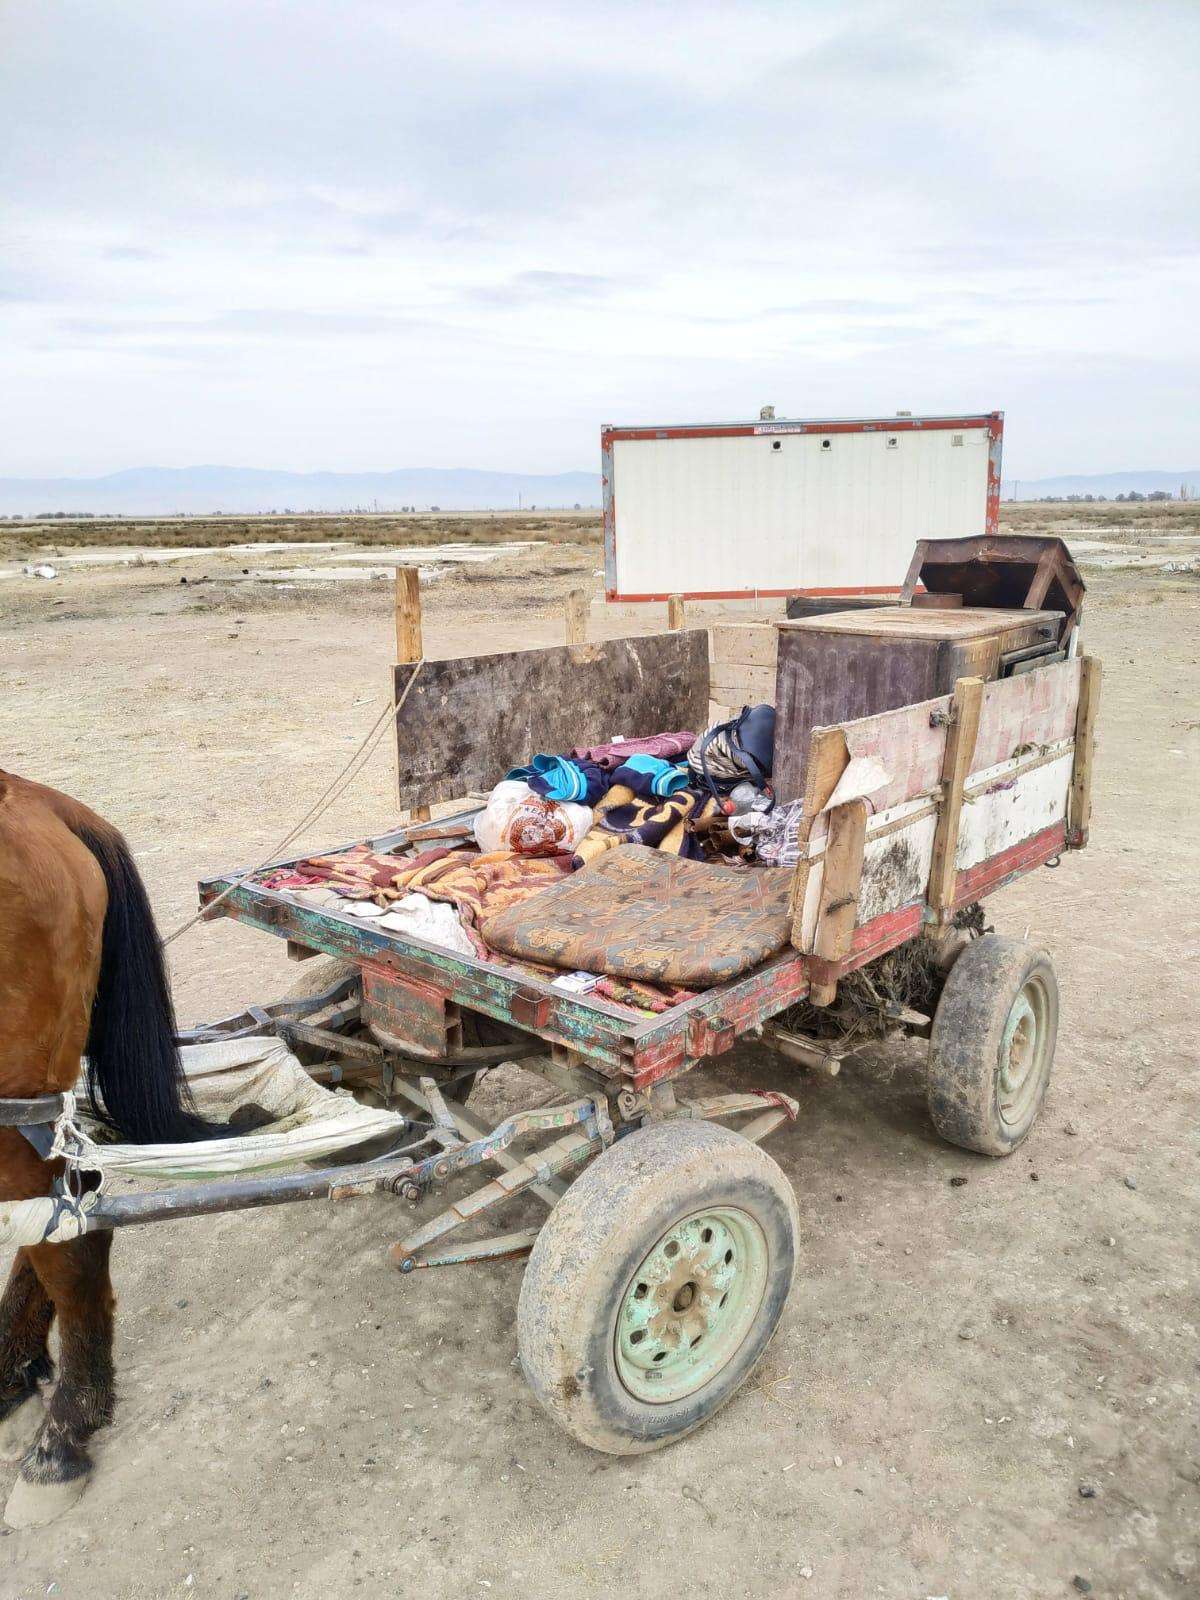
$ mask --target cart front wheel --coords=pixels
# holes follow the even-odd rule
[[[1055,1049],[1059,1007],[1058,988],[1050,956],[1020,940],[987,934],[966,947],[953,966],[936,1009],[931,1035],[927,1095],[930,1114],[938,1133],[949,1142],[987,1155],[1004,1156],[1016,1149],[1032,1128],[1047,1091]]]
[[[695,1429],[725,1403],[756,1366],[779,1322],[794,1272],[798,1212],[791,1186],[772,1158],[729,1129],[696,1120],[651,1125],[619,1141],[574,1182],[541,1230],[523,1280],[518,1311],[518,1346],[523,1370],[538,1399],[565,1430],[592,1448],[614,1454],[637,1454],[659,1448]]]

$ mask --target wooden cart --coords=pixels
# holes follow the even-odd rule
[[[233,872],[200,885],[214,911],[286,939],[293,956],[325,955],[305,1018],[286,1006],[227,1020],[217,1031],[270,1024],[310,1057],[312,1071],[368,1082],[415,1107],[444,1142],[443,1153],[398,1185],[413,1200],[466,1163],[498,1155],[466,1103],[473,1077],[499,1059],[517,1059],[573,1097],[553,1113],[525,1113],[519,1133],[552,1127],[556,1138],[401,1240],[391,1253],[402,1270],[532,1251],[522,1290],[518,1342],[525,1373],[545,1407],[580,1440],[619,1453],[654,1448],[695,1427],[730,1395],[759,1358],[782,1311],[795,1259],[795,1203],[784,1176],[755,1143],[797,1110],[790,1098],[754,1089],[684,1101],[675,1084],[688,1069],[753,1035],[802,1065],[837,1072],[837,1017],[854,976],[904,947],[920,954],[929,1009],[884,999],[874,1022],[929,1038],[929,1113],[947,1140],[991,1156],[1009,1153],[1029,1132],[1046,1091],[1057,1031],[1057,989],[1050,957],[1020,941],[983,932],[978,903],[1005,884],[1086,844],[1098,663],[1061,657],[1041,668],[998,679],[962,678],[950,693],[810,732],[789,947],[747,974],[651,1017],[494,962],[466,957],[291,898]],[[707,635],[684,631],[644,640],[435,663],[402,741],[408,749],[436,709],[467,784],[478,787],[533,748],[565,748],[571,730],[681,725],[710,694]],[[459,1230],[525,1189],[553,1207],[541,1230],[456,1241]],[[406,797],[418,803],[441,798],[432,740]],[[633,689],[653,663],[654,705],[639,705]],[[566,709],[552,690],[569,671],[577,691]],[[400,829],[369,842],[385,852],[409,837]],[[560,1178],[590,1163],[564,1193]],[[739,1133],[716,1119],[749,1117]],[[396,668],[399,688],[414,668]]]
[[[193,1031],[195,1041],[276,1031],[321,1081],[356,1086],[408,1111],[407,1138],[375,1159],[275,1176],[190,1184],[152,1194],[59,1196],[73,1232],[305,1199],[388,1194],[411,1206],[484,1164],[494,1169],[478,1187],[409,1227],[390,1252],[400,1271],[528,1254],[516,1332],[524,1372],[542,1404],[576,1439],[613,1454],[653,1450],[698,1426],[732,1395],[765,1350],[785,1305],[796,1259],[797,1206],[788,1181],[758,1142],[799,1109],[792,1097],[746,1084],[736,1093],[677,1095],[681,1075],[749,1034],[802,1065],[837,1072],[842,1012],[929,1038],[929,1113],[944,1138],[989,1156],[1014,1150],[1036,1119],[1050,1074],[1057,1026],[1057,986],[1047,954],[982,929],[979,902],[1011,880],[1086,844],[1098,663],[1075,657],[991,681],[965,676],[947,693],[808,731],[788,945],[745,975],[649,1016],[501,963],[465,956],[266,887],[260,871],[231,872],[200,884],[201,905],[286,940],[294,957],[316,957],[292,997]],[[692,629],[655,637],[396,667],[397,699],[416,673],[399,725],[405,804],[415,808],[484,788],[530,752],[608,736],[703,725],[713,694],[731,688],[728,644]],[[468,1101],[476,1076],[509,1059],[547,1078],[562,1098],[485,1127]],[[473,1226],[524,1193],[550,1208],[542,1227],[480,1235]],[[884,964],[906,950],[923,976],[925,1006],[881,982]],[[422,835],[419,823],[368,841],[384,852]],[[51,1121],[45,1106],[25,1122]]]

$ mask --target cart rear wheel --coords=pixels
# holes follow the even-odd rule
[[[1010,1154],[1027,1136],[1039,1113],[1049,1081],[1056,1042],[1059,1006],[1058,987],[1050,956],[1022,941],[989,934],[968,945],[952,966],[935,1013],[931,1036],[927,1093],[930,1115],[938,1132],[946,1141],[996,1157]]]
[[[798,1224],[794,1192],[778,1165],[760,1149],[729,1129],[701,1121],[670,1121],[645,1128],[618,1141],[576,1180],[542,1227],[524,1277],[518,1307],[518,1345],[523,1372],[540,1402],[566,1431],[591,1448],[618,1455],[646,1452],[668,1444],[699,1426],[729,1399],[759,1361],[779,1322],[793,1278]]]

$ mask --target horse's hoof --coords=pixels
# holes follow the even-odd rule
[[[44,1525],[52,1521],[67,1511],[82,1497],[89,1480],[89,1473],[83,1473],[67,1481],[41,1484],[29,1482],[22,1475],[18,1477],[9,1496],[3,1519],[10,1528],[21,1529]]]
[[[40,1393],[36,1389],[0,1420],[0,1462],[14,1462],[20,1460],[37,1436],[45,1417],[45,1407]]]

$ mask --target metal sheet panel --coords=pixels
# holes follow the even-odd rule
[[[997,414],[960,418],[903,418],[853,422],[771,422],[692,428],[605,428],[602,438],[605,495],[606,585],[610,599],[640,600],[680,593],[698,598],[806,592],[899,590],[917,539],[982,535],[995,517],[1002,418]]]

